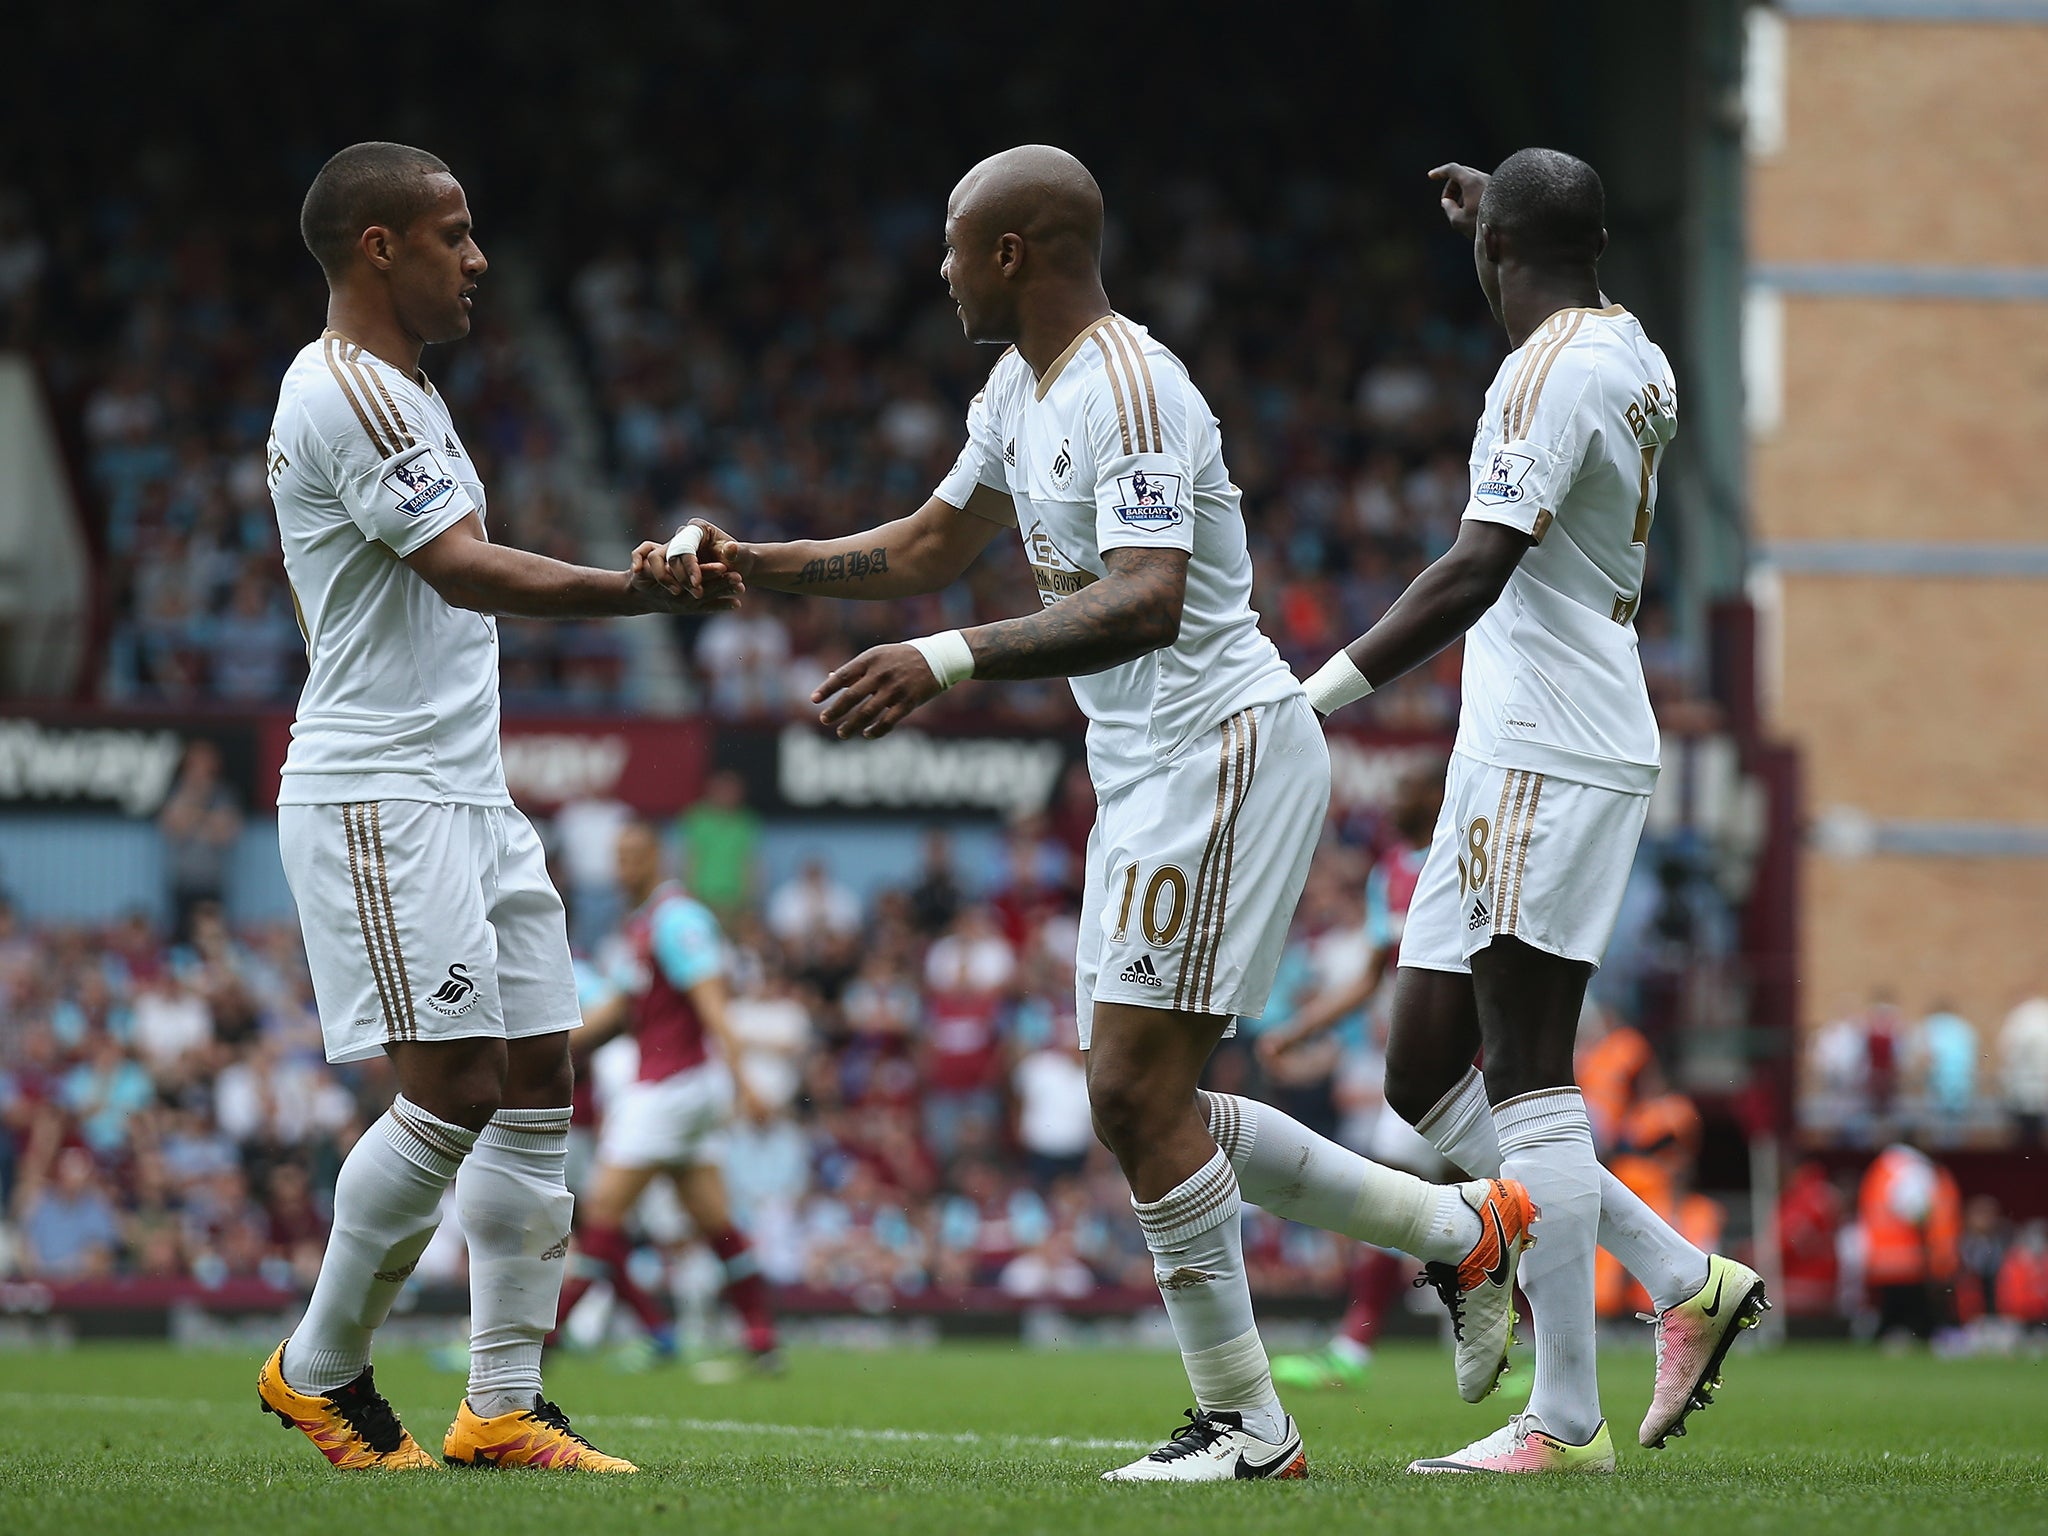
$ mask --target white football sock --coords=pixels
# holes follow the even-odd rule
[[[1522,1181],[1540,1212],[1535,1241],[1522,1257],[1518,1279],[1534,1314],[1536,1361],[1530,1411],[1550,1433],[1574,1444],[1585,1444],[1600,1424],[1595,1342],[1595,1249],[1600,1206],[1599,1168],[1582,1097],[1577,1088],[1554,1088],[1518,1096],[1495,1107],[1494,1116],[1505,1176]]]
[[[1231,1164],[1220,1150],[1193,1175],[1157,1202],[1132,1201],[1154,1258],[1155,1275],[1200,1408],[1240,1413],[1246,1430],[1272,1443],[1280,1440],[1286,1417],[1272,1385],[1267,1356],[1256,1329],[1242,1253],[1240,1195]]]
[[[1254,1099],[1204,1092],[1197,1093],[1213,1135],[1235,1171],[1243,1198],[1277,1215],[1432,1262],[1459,1263],[1480,1240],[1480,1219],[1455,1186],[1435,1186],[1413,1175],[1374,1162],[1318,1134],[1275,1107]]]
[[[283,1368],[288,1385],[318,1396],[351,1382],[370,1362],[372,1333],[383,1321],[438,1225],[441,1198],[477,1138],[476,1132],[438,1119],[401,1096],[365,1132],[344,1161],[337,1180],[332,1228],[308,1310],[287,1343]]]
[[[1605,1167],[1601,1169],[1601,1215],[1598,1240],[1648,1291],[1656,1310],[1661,1311],[1691,1297],[1705,1284],[1709,1257],[1672,1227]],[[1448,1159],[1474,1177],[1498,1177],[1502,1160],[1480,1070],[1472,1067],[1464,1078],[1415,1128]]]
[[[457,1207],[468,1246],[472,1314],[468,1398],[472,1410],[484,1418],[532,1408],[541,1388],[542,1340],[555,1324],[574,1201],[564,1182],[570,1109],[499,1110],[481,1134],[456,1183]]]

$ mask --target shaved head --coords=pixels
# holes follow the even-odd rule
[[[1027,145],[1004,151],[980,162],[958,183],[949,200],[949,214],[963,235],[987,242],[1006,234],[1016,234],[1060,270],[1091,269],[1100,259],[1103,225],[1103,202],[1100,188],[1085,166],[1068,152],[1049,145]]]

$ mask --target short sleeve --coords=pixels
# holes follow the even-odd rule
[[[1595,380],[1589,357],[1567,347],[1557,357],[1535,357],[1532,376],[1519,378],[1522,368],[1505,369],[1509,381],[1499,416],[1488,414],[1493,443],[1474,456],[1470,497],[1463,518],[1505,524],[1539,539],[1578,476],[1585,455],[1587,423],[1580,406]]]
[[[366,540],[382,542],[403,558],[478,509],[420,422],[421,408],[401,386],[384,377],[380,365],[329,342],[327,377],[315,380],[306,401],[314,430],[329,457],[336,495]]]
[[[966,417],[967,441],[955,463],[934,492],[935,497],[958,509],[966,509],[977,487],[985,487],[1008,495],[1010,490],[1000,427],[991,401],[999,383],[993,372],[987,385],[970,404]]]
[[[664,903],[654,917],[650,933],[654,960],[672,986],[686,990],[722,972],[721,942],[717,925],[707,909],[692,901],[672,900]]]
[[[1096,541],[1098,553],[1124,547],[1194,549],[1193,463],[1188,439],[1189,391],[1185,379],[1169,361],[1141,353],[1134,334],[1111,325],[1098,335],[1106,357],[1103,369],[1091,382],[1085,417],[1094,459]]]

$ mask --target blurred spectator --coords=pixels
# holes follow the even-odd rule
[[[938,934],[950,925],[965,900],[954,871],[951,839],[943,828],[932,827],[924,835],[919,878],[910,891],[911,916],[919,932],[929,937]]]
[[[2021,1001],[2007,1017],[2001,1030],[1999,1043],[2001,1074],[2006,1101],[2025,1142],[2039,1144],[2048,1121],[2048,997],[2035,996]]]
[[[2030,1327],[2048,1327],[2048,1222],[2034,1220],[2025,1225],[2007,1250],[1998,1272],[1995,1292],[1998,1312],[2001,1316]]]
[[[1858,1204],[1863,1237],[1864,1279],[1876,1304],[1879,1336],[1907,1335],[1926,1341],[1947,1322],[1947,1294],[1959,1271],[1960,1200],[1954,1178],[1919,1149],[1899,1142],[1882,1151],[1864,1174]]]
[[[1012,1088],[1017,1106],[1017,1138],[1025,1153],[1034,1183],[1043,1191],[1059,1179],[1079,1175],[1096,1140],[1087,1090],[1085,1059],[1077,1044],[1070,1038],[1047,1041],[1022,1055],[1012,1072]]]
[[[21,1221],[27,1273],[61,1279],[109,1274],[122,1239],[114,1207],[103,1189],[91,1153],[72,1146],[60,1152],[49,1184],[32,1188],[24,1182]]]
[[[799,953],[810,953],[830,943],[852,937],[860,928],[862,913],[858,899],[832,876],[824,860],[815,857],[806,861],[798,875],[778,888],[769,898],[765,914],[769,930],[782,944]]]
[[[1815,1316],[1833,1313],[1840,1290],[1839,1240],[1847,1215],[1841,1197],[1823,1164],[1812,1161],[1800,1163],[1784,1187],[1775,1216],[1784,1305],[1792,1316]]]
[[[1971,1197],[1964,1206],[1962,1229],[1958,1245],[1959,1268],[1957,1285],[1958,1311],[1963,1322],[1997,1311],[1997,1282],[2009,1239],[2005,1217],[1995,1198],[1982,1194]]]
[[[223,779],[220,749],[211,741],[199,738],[190,741],[177,779],[159,814],[158,824],[164,843],[175,934],[182,940],[190,936],[192,911],[198,903],[224,901],[231,854],[241,831],[241,811],[235,790]]]
[[[1914,1063],[1922,1077],[1927,1107],[1946,1132],[1954,1133],[1974,1108],[1979,1047],[1975,1029],[1946,1002],[1940,1002],[1920,1026],[1914,1044]]]
[[[720,769],[707,778],[703,798],[677,818],[677,827],[682,847],[682,876],[692,894],[728,925],[754,899],[761,837],[760,817],[746,805],[744,780],[732,769]]]
[[[998,1124],[998,1094],[1002,1064],[1002,1013],[1016,968],[1016,955],[983,906],[965,908],[946,934],[931,946],[924,968],[928,995],[922,1054],[922,1073],[926,1086],[923,1108],[926,1140],[941,1159],[948,1159],[965,1146],[987,1148]]]

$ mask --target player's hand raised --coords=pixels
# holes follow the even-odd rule
[[[825,705],[819,719],[842,739],[858,734],[868,738],[882,737],[916,709],[942,691],[931,665],[918,649],[904,642],[870,648],[832,672],[812,695],[812,702]]]
[[[1442,183],[1439,201],[1453,232],[1468,240],[1476,235],[1480,201],[1490,180],[1490,174],[1453,161],[1431,169],[1428,174],[1431,180]]]

